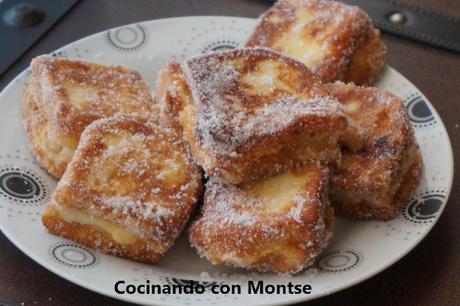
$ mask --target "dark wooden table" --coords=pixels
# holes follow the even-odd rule
[[[456,207],[460,199],[459,168],[456,162],[453,188],[446,209],[433,229],[418,246],[398,262],[379,274],[355,286],[319,299],[307,302],[302,305],[407,305],[460,305],[460,208]],[[139,0],[132,1],[114,0],[82,0],[13,66],[0,80],[0,91],[17,75],[27,68],[32,58],[40,54],[49,53],[62,46],[92,34],[125,24],[162,18],[199,15],[214,15],[248,17],[256,18],[272,5],[268,2],[260,0]],[[418,87],[435,107],[444,122],[451,139],[455,160],[460,159],[460,55],[387,35],[381,35],[389,50],[388,63]],[[0,306],[4,303],[14,305],[125,305],[129,304],[103,296],[73,284],[50,272],[36,263],[20,251],[0,231]],[[453,0],[404,0],[405,2],[424,6],[440,12],[460,17],[460,4]]]

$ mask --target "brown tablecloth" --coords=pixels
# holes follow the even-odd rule
[[[423,241],[397,263],[375,276],[350,288],[303,304],[307,305],[417,305],[460,305],[460,209],[456,207],[460,196],[460,187],[457,180],[460,170],[456,162],[453,187],[446,209],[433,229]],[[0,90],[29,65],[31,59],[39,54],[49,53],[62,46],[89,35],[121,25],[162,18],[199,15],[212,15],[250,17],[255,18],[270,7],[270,3],[260,0],[137,0],[133,1],[113,0],[82,0],[0,79]],[[388,63],[418,87],[435,107],[444,122],[452,143],[455,161],[460,158],[459,129],[460,121],[460,55],[387,35],[381,35],[389,50]],[[0,232],[0,304],[25,305],[124,305],[128,304],[90,291],[65,280],[42,267],[24,254]],[[405,2],[424,6],[440,12],[460,17],[460,3],[450,0],[405,0]]]

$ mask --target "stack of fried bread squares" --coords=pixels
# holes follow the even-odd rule
[[[49,232],[83,243],[105,253],[147,263],[157,262],[171,246],[197,208],[198,213],[188,229],[189,241],[199,254],[214,263],[291,276],[314,263],[332,235],[335,213],[354,218],[389,220],[397,215],[419,181],[423,165],[418,145],[405,108],[400,99],[384,90],[368,87],[378,76],[386,60],[386,48],[366,14],[358,8],[327,0],[281,0],[260,17],[254,31],[241,48],[194,55],[181,63],[166,62],[159,73],[154,101],[148,86],[137,72],[128,68],[42,56],[32,61],[32,77],[22,94],[23,115],[30,148],[44,168],[60,180],[42,217],[43,223]]]

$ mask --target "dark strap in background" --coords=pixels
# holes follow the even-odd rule
[[[42,0],[38,1],[4,0],[0,1],[0,76],[4,74],[9,67],[14,63],[41,37],[71,8],[80,0]],[[20,20],[30,20],[31,15],[33,20],[35,18],[36,22],[28,25],[20,25]],[[13,23],[19,20],[18,24]]]
[[[338,0],[341,2],[352,5],[358,6],[369,15],[375,26],[384,33],[395,35],[404,38],[424,43],[460,54],[460,19],[452,16],[435,12],[429,9],[400,2],[389,0]],[[271,2],[276,2],[276,0],[267,0]]]
[[[358,6],[368,14],[377,28],[386,33],[421,42],[448,50],[460,54],[460,19],[455,17],[435,12],[426,8],[419,7],[395,1],[383,0],[340,0],[345,3]]]

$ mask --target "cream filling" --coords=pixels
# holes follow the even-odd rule
[[[285,207],[289,207],[294,205],[294,198],[302,189],[308,180],[303,176],[297,176],[290,172],[285,172],[273,176],[260,179],[243,184],[241,187],[249,196],[258,198],[262,205],[265,212],[275,212],[280,210]]]
[[[314,35],[309,34],[313,30],[315,17],[313,13],[303,9],[302,9],[297,11],[295,24],[283,34],[283,35],[278,41],[275,46],[279,48],[281,52],[286,53],[298,59],[310,68],[314,67],[324,55],[326,51],[324,48],[324,42],[328,36],[333,32],[333,23],[329,24],[326,28],[322,29]]]
[[[120,225],[101,218],[97,217],[91,215],[86,212],[73,208],[65,207],[61,207],[57,206],[59,215],[64,221],[69,222],[73,222],[85,225],[89,225],[95,228],[95,229],[109,233],[116,242],[122,244],[130,244],[135,242],[139,237],[139,235]]]
[[[97,93],[98,89],[88,84],[81,85],[77,83],[69,81],[65,82],[64,80],[64,87],[66,95],[69,101],[73,106],[77,107],[96,97],[97,97]]]

